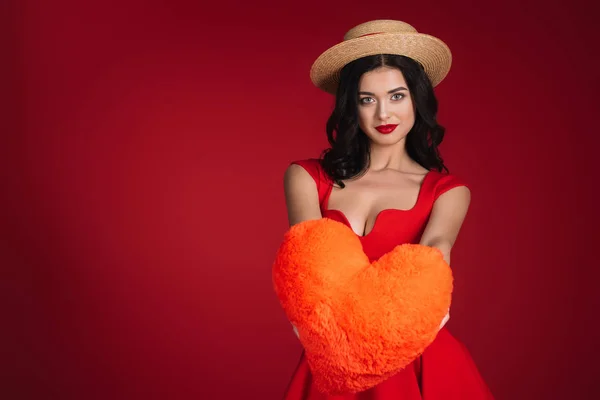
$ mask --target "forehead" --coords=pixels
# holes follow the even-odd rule
[[[379,91],[385,91],[402,86],[407,87],[403,74],[398,68],[381,67],[363,74],[359,82],[359,90],[374,92]]]

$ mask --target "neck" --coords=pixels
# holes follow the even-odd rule
[[[369,170],[374,171],[379,171],[389,169],[403,171],[410,170],[413,165],[414,167],[414,161],[409,156],[406,150],[405,144],[405,140],[402,141],[390,146],[384,146],[371,143],[370,154],[370,165]]]

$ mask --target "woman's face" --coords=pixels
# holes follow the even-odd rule
[[[359,81],[358,106],[359,126],[373,143],[384,145],[396,144],[404,139],[414,124],[415,114],[412,99],[402,72],[396,68],[386,67],[381,67],[363,75]]]

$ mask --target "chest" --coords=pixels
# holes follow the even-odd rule
[[[420,198],[427,175],[409,175],[405,176],[398,176],[366,177],[346,183],[346,187],[342,188],[336,187],[332,188],[327,204],[327,210],[335,210],[343,215],[348,224],[357,235],[366,236],[373,230],[381,214],[391,211],[409,211],[415,208]]]

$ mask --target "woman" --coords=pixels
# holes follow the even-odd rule
[[[376,260],[399,244],[415,243],[438,248],[449,265],[452,247],[456,240],[470,204],[470,192],[466,184],[448,172],[438,151],[445,129],[436,122],[437,104],[433,89],[448,73],[452,57],[446,45],[438,39],[419,33],[411,26],[400,21],[378,20],[359,25],[346,34],[342,43],[329,49],[318,58],[311,70],[311,77],[316,86],[336,96],[335,108],[327,123],[327,133],[331,147],[325,151],[321,159],[306,159],[292,162],[285,172],[284,182],[287,210],[290,225],[326,217],[344,223],[358,236],[369,259]],[[400,399],[405,400],[428,399],[491,399],[491,395],[466,349],[444,327],[449,314],[440,323],[440,330],[433,342],[418,359],[395,375],[374,387],[357,393],[330,397],[318,391],[312,383],[310,368],[303,354],[286,392],[285,399]]]

